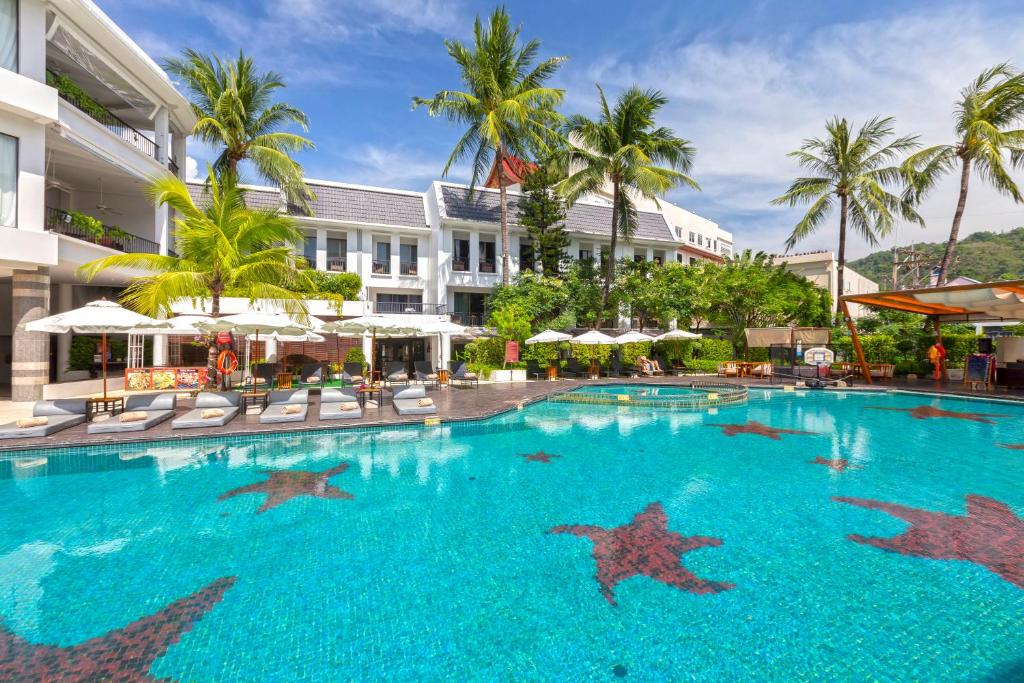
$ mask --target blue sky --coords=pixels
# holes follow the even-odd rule
[[[859,122],[877,114],[895,116],[898,133],[919,133],[926,144],[945,142],[951,136],[951,106],[959,89],[984,67],[1009,59],[1024,67],[1024,5],[1018,2],[945,3],[926,0],[877,2],[620,2],[571,0],[567,2],[511,2],[507,7],[526,35],[543,40],[542,54],[570,57],[553,84],[566,89],[565,112],[595,113],[595,81],[613,93],[634,83],[663,90],[671,98],[662,121],[693,142],[698,152],[693,174],[704,191],[674,191],[668,198],[734,231],[738,246],[779,252],[799,213],[767,205],[799,171],[785,155],[806,137],[819,134],[826,119],[838,114]],[[460,85],[441,40],[468,37],[474,15],[489,13],[492,3],[427,0],[100,0],[104,10],[157,60],[187,47],[230,54],[244,48],[263,68],[281,71],[289,85],[282,98],[308,112],[317,150],[299,156],[310,177],[423,191],[439,174],[459,130],[410,107],[410,97]],[[966,231],[1024,226],[1024,209],[975,181],[968,203]],[[941,239],[947,231],[957,189],[952,180],[942,185],[921,208],[928,228],[901,226],[882,246],[924,239]],[[835,248],[835,220],[799,248]],[[194,144],[189,152],[202,168],[209,153]],[[850,248],[854,257],[872,250],[858,239]],[[451,179],[467,180],[459,168]]]

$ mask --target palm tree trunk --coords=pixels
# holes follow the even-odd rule
[[[500,220],[502,255],[502,284],[507,287],[510,283],[510,268],[509,237],[507,195],[504,168],[504,149],[498,148],[495,159],[498,172],[500,211]]]
[[[841,202],[840,209],[839,243],[837,257],[837,288],[836,301],[832,304],[838,307],[838,300],[844,293],[844,283],[845,259],[847,228],[848,208],[848,197],[844,193],[840,198]],[[833,316],[833,324],[835,321],[835,316]]]
[[[615,252],[617,244],[618,213],[619,203],[619,185],[616,180],[613,185],[610,246],[608,256],[606,260],[606,271],[603,292],[603,309],[607,309],[610,293],[610,289],[611,283],[614,277],[615,259]]]
[[[216,342],[216,333],[210,342],[208,349],[208,382],[213,381],[219,388],[220,384],[217,368],[217,358],[218,354]],[[213,291],[211,298],[211,316],[215,318],[219,316],[220,310],[220,300],[218,291]]]
[[[948,271],[951,265],[957,243],[962,216],[964,212],[968,190],[970,171],[970,160],[962,157],[962,168],[958,203],[955,211],[949,237],[940,266],[936,284],[940,286],[944,285],[948,279]]]

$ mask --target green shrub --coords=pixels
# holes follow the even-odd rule
[[[521,358],[524,360],[531,360],[535,361],[542,367],[546,367],[558,359],[559,353],[559,343],[555,342],[526,345],[523,348]]]
[[[489,367],[495,367],[500,368],[504,359],[504,342],[497,337],[477,339],[466,344],[463,353],[463,358],[470,366]]]
[[[71,225],[78,229],[85,237],[94,242],[98,242],[104,237],[104,227],[101,221],[93,217],[78,211],[73,211],[68,213],[71,219]]]
[[[357,273],[337,273],[310,269],[303,272],[311,279],[313,286],[313,291],[308,293],[313,295],[320,294],[329,294],[338,296],[347,301],[357,300],[362,287],[361,278]]]
[[[346,353],[344,357],[344,363],[360,363],[365,373],[367,365],[365,355],[361,347],[351,347]]]
[[[72,371],[88,370],[92,367],[94,356],[100,352],[101,336],[74,335],[71,340],[67,370]],[[122,339],[112,339],[108,337],[107,346],[111,361],[119,359],[123,360],[127,358],[127,342]]]
[[[620,356],[623,367],[635,367],[637,362],[637,358],[641,356],[650,357],[652,344],[651,342],[635,342],[620,345]]]
[[[688,362],[688,367],[693,370],[701,372],[716,372],[721,361],[702,359],[694,359]]]
[[[887,334],[875,334],[861,336],[860,341],[866,360],[871,363],[892,363],[901,358],[897,352],[897,346],[895,338]]]
[[[943,344],[947,351],[947,367],[963,367],[968,356],[978,351],[978,336],[973,334],[943,334]]]
[[[594,364],[602,365],[606,365],[611,357],[612,347],[606,344],[586,345],[588,344],[570,344],[572,351],[572,355],[579,363],[582,367],[588,367]]]
[[[719,339],[702,339],[697,344],[694,357],[697,359],[714,361],[731,360],[735,358],[735,354],[733,346],[729,340]]]
[[[666,358],[671,361],[688,364],[693,357],[696,345],[695,340],[689,340],[679,339],[671,340],[672,339],[659,342],[659,348]]]

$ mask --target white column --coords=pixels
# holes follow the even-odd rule
[[[479,271],[480,251],[480,235],[478,231],[473,231],[470,233],[469,258],[469,271],[474,274],[474,280]]]
[[[168,336],[163,334],[155,334],[152,338],[152,363],[154,367],[166,366],[168,362],[169,349],[168,348]]]
[[[397,234],[392,234],[390,237],[391,252],[390,259],[390,265],[391,277],[394,278],[398,276],[400,272],[400,253],[401,237]]]
[[[361,273],[360,268],[359,257],[360,253],[358,241],[359,237],[358,232],[349,230],[346,234],[346,270],[350,272]]]
[[[265,338],[265,362],[270,363],[277,362],[277,340],[273,338]]]
[[[19,36],[19,49],[18,70],[20,74],[37,81],[45,83],[46,55],[47,42],[46,37],[46,15],[47,3],[41,2],[21,2],[18,12]]]
[[[156,156],[157,161],[166,166],[170,154],[169,119],[169,114],[166,107],[160,105],[157,109],[153,118],[154,130],[154,141],[157,145]]]
[[[316,256],[315,269],[323,271],[327,270],[327,234],[325,229],[316,229]]]
[[[429,239],[421,237],[417,238],[417,273],[419,278],[425,282],[429,282],[429,259],[427,254],[429,247]],[[428,288],[424,288],[424,302],[436,303],[436,298],[431,295]]]
[[[174,133],[171,142],[171,149],[173,158],[178,166],[178,177],[183,180],[186,180],[187,170],[187,150],[186,135],[182,133]],[[204,169],[197,169],[200,175],[205,177]]]
[[[447,369],[451,358],[451,334],[442,334],[441,336],[440,351],[440,368]]]
[[[58,382],[66,381],[67,368],[70,357],[71,334],[57,335],[57,353],[56,357]],[[73,306],[72,291],[72,284],[58,284],[57,289],[57,298],[56,307],[51,309],[52,313],[59,313],[71,310]]]
[[[373,351],[372,336],[368,334],[362,336],[362,347],[365,360],[366,359],[368,369],[372,360],[373,360],[372,355]],[[367,382],[369,384],[369,377]]]

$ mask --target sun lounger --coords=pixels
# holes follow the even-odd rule
[[[303,365],[301,369],[299,383],[300,387],[317,387],[322,388],[324,384],[324,365],[318,362],[316,363],[307,363]]]
[[[406,363],[401,361],[393,361],[387,363],[385,373],[384,381],[385,385],[394,384],[405,384],[409,382],[409,375]]]
[[[288,391],[271,391],[268,395],[268,407],[259,415],[259,423],[264,424],[274,424],[306,421],[308,411],[308,390],[303,389]],[[290,405],[298,405],[301,409],[297,412],[285,412],[285,407]]]
[[[569,358],[567,361],[566,366],[563,370],[563,374],[570,375],[575,378],[583,377],[587,371],[579,365],[578,360],[574,358]]]
[[[361,384],[364,379],[364,373],[362,364],[358,362],[347,362],[343,364],[342,381],[351,384]]]
[[[428,385],[432,385],[439,387],[439,381],[438,374],[429,361],[414,361],[414,367],[415,371],[414,375],[416,380]]]
[[[200,392],[196,397],[194,409],[173,420],[172,429],[215,427],[224,426],[238,415],[241,396],[238,392]],[[221,410],[223,415],[204,418],[203,413],[208,410]]]
[[[321,393],[319,416],[319,420],[344,419],[357,419],[362,417],[362,410],[358,402],[358,398],[353,388],[324,388]],[[355,408],[348,408],[346,404],[355,404]]]
[[[174,417],[177,397],[175,393],[163,393],[159,394],[149,394],[133,395],[126,398],[124,404],[124,412],[101,422],[93,422],[87,427],[87,432],[91,434],[122,433],[141,431],[145,431],[158,424]],[[142,419],[124,422],[124,416],[133,413],[142,413],[146,416]]]
[[[33,408],[33,417],[46,417],[46,424],[36,426],[19,428],[16,421],[0,426],[0,439],[39,437],[49,436],[62,430],[85,422],[87,410],[85,399],[58,399],[60,400],[38,401]]]
[[[437,408],[432,402],[428,405],[420,405],[421,400],[426,399],[426,389],[422,384],[404,387],[397,387],[392,389],[392,402],[396,411],[400,415],[428,415],[437,413]]]
[[[451,361],[449,365],[450,369],[449,384],[472,384],[479,388],[479,380],[475,373],[469,372],[467,364],[463,361]]]

